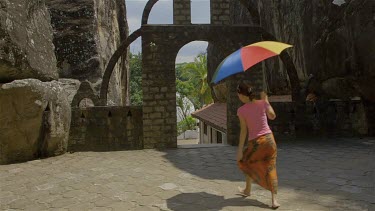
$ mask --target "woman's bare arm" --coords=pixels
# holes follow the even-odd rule
[[[261,99],[264,100],[267,105],[266,108],[266,112],[268,119],[273,120],[276,118],[276,115],[274,110],[270,103],[269,104],[268,96],[265,92],[261,92]]]
[[[247,131],[247,127],[245,119],[243,117],[239,117],[240,123],[240,135],[238,148],[237,155],[237,161],[240,161],[242,158],[243,149],[245,141],[246,141]]]

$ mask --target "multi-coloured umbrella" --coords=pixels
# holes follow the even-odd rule
[[[287,48],[292,47],[292,45],[287,44],[278,42],[270,41],[265,41],[256,43],[243,47],[230,55],[220,64],[215,73],[212,80],[212,83],[217,83],[227,77],[237,73],[243,72],[247,70],[254,65],[268,58],[279,55],[281,52]]]

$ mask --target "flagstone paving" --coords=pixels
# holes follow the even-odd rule
[[[89,152],[69,153],[62,156],[24,163],[0,166],[0,210],[160,210],[270,210],[270,193],[255,185],[251,197],[245,198],[236,195],[237,186],[243,185],[244,176],[237,168],[235,161],[235,146],[220,147],[188,148],[162,151],[154,150],[107,152]],[[279,142],[278,162],[280,210],[375,210],[374,174],[375,138],[363,139],[328,139],[293,142]]]

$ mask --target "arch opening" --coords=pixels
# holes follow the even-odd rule
[[[213,99],[208,81],[207,56],[207,51],[208,41],[192,41],[181,48],[176,57],[176,63],[175,67],[176,73],[176,104],[177,126],[177,142],[179,146],[195,144],[224,144],[223,139],[224,133],[218,129],[215,125],[210,125],[203,119],[198,118],[192,116],[192,113],[203,108],[204,106],[212,105]],[[205,128],[209,131],[204,134],[204,128]]]
[[[195,0],[191,0],[191,23],[194,24],[210,24],[211,22],[211,20],[210,1]]]
[[[165,0],[161,1],[158,1],[157,4],[154,5],[150,13],[149,19],[148,20],[148,24],[173,24],[173,0]]]

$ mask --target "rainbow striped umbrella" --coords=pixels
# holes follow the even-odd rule
[[[264,42],[259,42],[243,47],[230,55],[220,64],[215,73],[212,80],[212,83],[217,83],[227,77],[237,73],[243,72],[247,70],[254,65],[268,58],[279,55],[282,51],[293,46],[288,44],[278,42],[270,41],[262,41]]]

